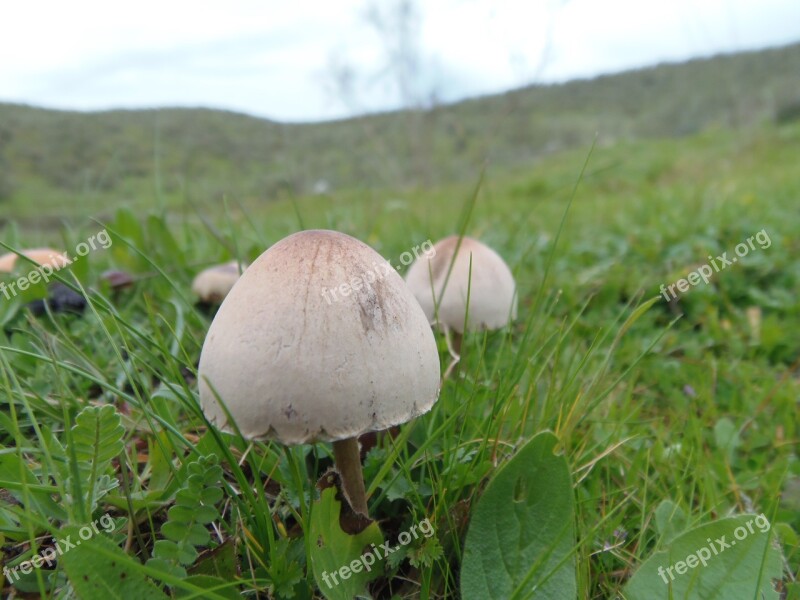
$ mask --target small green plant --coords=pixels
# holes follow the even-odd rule
[[[75,424],[71,429],[70,443],[67,448],[66,457],[70,464],[70,474],[64,482],[67,492],[66,499],[70,504],[80,503],[84,508],[84,517],[89,518],[98,506],[98,502],[109,492],[118,486],[118,480],[113,477],[112,460],[122,453],[124,432],[120,416],[112,405],[105,405],[101,407],[87,406],[77,415]]]
[[[124,432],[120,417],[112,405],[99,406],[87,406],[77,415],[75,423],[67,433],[66,446],[62,444],[51,430],[44,428],[43,433],[46,460],[40,465],[33,467],[16,454],[5,454],[0,461],[0,475],[12,489],[24,485],[35,485],[38,491],[18,492],[15,497],[20,506],[10,505],[0,505],[0,514],[20,525],[21,530],[30,525],[37,531],[44,531],[42,517],[76,525],[88,523],[102,498],[119,485],[113,474],[112,461],[122,453]],[[51,489],[63,495],[63,502],[55,502],[50,494],[46,492],[46,483],[51,477],[57,485]]]
[[[198,557],[198,547],[209,545],[211,538],[207,525],[218,519],[220,515],[215,505],[223,496],[221,485],[223,472],[215,455],[201,457],[187,465],[188,476],[175,497],[176,502],[167,513],[168,519],[161,528],[162,539],[155,542],[152,557],[146,564],[177,576],[187,577],[186,568],[192,565]]]

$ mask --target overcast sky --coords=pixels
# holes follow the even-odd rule
[[[205,1],[142,0],[128,4],[94,0],[5,3],[0,46],[0,101],[22,102],[56,108],[89,110],[121,107],[200,106],[229,109],[279,120],[317,120],[397,107],[403,100],[397,86],[397,71],[388,70],[387,50],[395,36],[380,36],[364,17],[369,0],[286,2],[249,0]],[[417,65],[406,100],[420,101],[433,95],[441,102],[500,91],[535,82],[553,82],[711,54],[780,45],[800,41],[800,0],[424,0],[418,0],[419,18],[411,49]],[[352,73],[350,93],[344,93],[333,73]],[[371,0],[385,8],[397,0]]]

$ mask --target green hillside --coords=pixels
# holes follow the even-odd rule
[[[589,145],[596,134],[601,147],[623,140],[683,136],[712,127],[744,128],[778,118],[790,119],[800,100],[800,45],[669,65],[552,86],[537,86],[420,112],[406,111],[317,124],[282,124],[239,114],[205,109],[170,109],[76,113],[0,104],[0,198],[4,215],[45,217],[101,211],[111,204],[183,204],[187,199],[199,204],[218,203],[223,196],[247,204],[310,193],[318,181],[325,180],[332,189],[402,189],[435,183],[469,180],[486,160],[495,166],[521,166],[563,149]]]

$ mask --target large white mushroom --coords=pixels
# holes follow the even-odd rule
[[[417,258],[406,275],[406,282],[423,309],[431,324],[438,323],[455,332],[454,341],[456,353],[460,352],[460,341],[465,329],[500,329],[516,317],[517,303],[515,281],[509,268],[502,258],[492,249],[478,240],[464,236],[459,242],[459,236],[450,236],[439,241],[433,246],[433,250]]]
[[[57,269],[64,267],[70,263],[69,259],[62,253],[51,248],[43,247],[39,248],[28,249],[20,251],[21,254],[41,266],[45,265],[49,265]],[[11,252],[0,255],[0,272],[11,273],[17,265],[19,257],[16,253]],[[23,259],[21,263],[27,263]]]
[[[357,440],[358,435],[404,423],[429,410],[438,398],[440,366],[436,345],[426,316],[400,276],[392,270],[376,276],[376,267],[386,261],[367,245],[347,235],[334,231],[312,230],[293,234],[270,247],[246,270],[225,299],[211,324],[202,351],[199,366],[201,407],[211,422],[227,430],[233,429],[222,406],[223,402],[242,434],[251,439],[272,439],[288,445],[331,441],[346,498],[357,513],[368,514]]]

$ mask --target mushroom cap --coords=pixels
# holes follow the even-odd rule
[[[105,270],[100,276],[101,280],[105,281],[113,290],[119,290],[129,288],[133,286],[135,282],[134,277],[125,271],[117,270]]]
[[[516,317],[517,306],[515,281],[509,267],[495,251],[481,242],[469,237],[463,237],[449,279],[444,286],[458,241],[458,236],[450,236],[439,241],[433,246],[433,250],[417,258],[406,275],[406,282],[423,309],[431,324],[435,322],[434,290],[439,303],[437,321],[459,333],[463,333],[469,292],[468,329],[499,329]]]
[[[49,264],[58,270],[71,262],[64,254],[51,248],[43,247],[23,250],[19,252],[39,265]],[[0,256],[0,272],[4,272],[9,273],[13,271],[19,258],[16,253],[10,252]]]
[[[231,429],[217,397],[224,402],[243,435],[256,439],[273,439],[289,444],[339,440],[401,424],[429,410],[438,398],[440,370],[437,346],[425,314],[399,275],[369,246],[343,233],[311,229],[294,234],[271,246],[247,269],[221,305],[211,325],[202,349],[199,367],[201,407],[210,421],[225,429]]]
[[[192,292],[203,302],[211,304],[220,304],[225,298],[240,277],[240,267],[238,261],[234,260],[229,262],[213,266],[205,269],[196,275],[192,283]],[[247,265],[242,264],[242,271]]]

